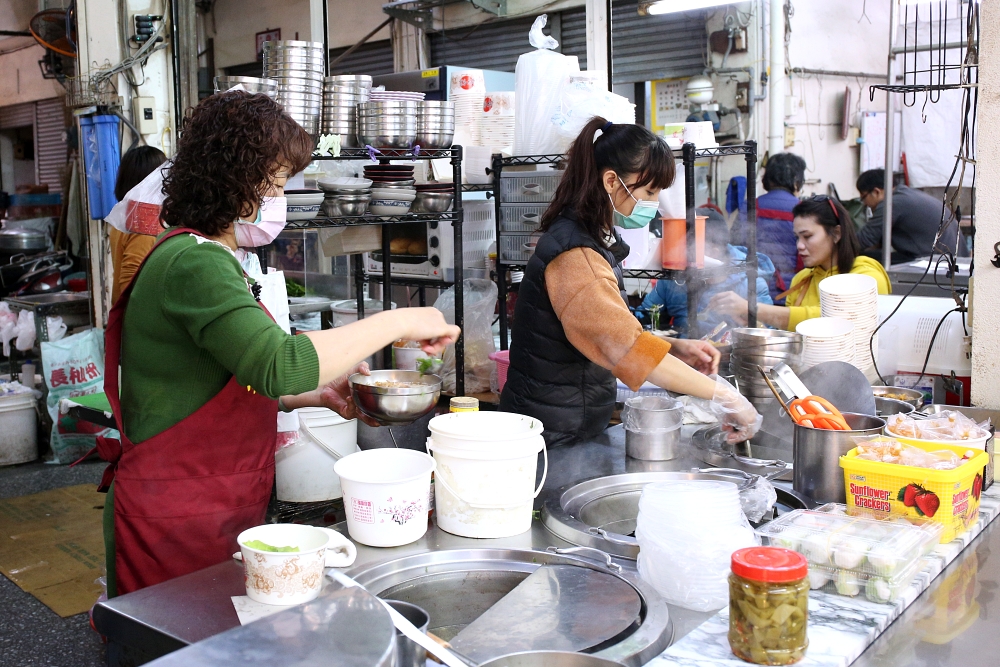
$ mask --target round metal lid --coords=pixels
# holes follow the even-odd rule
[[[737,470],[724,470],[705,472],[695,470],[688,472],[651,472],[631,473],[595,478],[564,487],[542,506],[542,522],[548,530],[558,537],[573,544],[599,549],[618,557],[635,560],[639,552],[639,547],[634,535],[638,513],[638,505],[643,487],[649,483],[680,480],[709,480],[733,482],[742,487],[750,483],[753,477]],[[807,501],[778,487],[779,503],[795,509],[805,508]]]
[[[46,233],[37,230],[23,229],[4,229],[0,231],[0,251],[30,251],[45,250],[48,246],[48,238]]]

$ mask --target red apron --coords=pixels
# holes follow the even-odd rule
[[[114,480],[114,520],[118,595],[124,594],[223,562],[238,550],[236,538],[241,531],[263,523],[274,479],[277,402],[238,384],[234,376],[214,398],[179,423],[136,446],[124,433],[119,394],[119,371],[124,314],[142,265],[110,313],[106,333],[105,388],[122,440],[101,439],[97,447],[102,458],[110,462],[101,487]],[[188,229],[175,229],[164,236],[149,254],[167,239],[182,233],[198,233]]]

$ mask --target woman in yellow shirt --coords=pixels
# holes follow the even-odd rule
[[[792,331],[802,321],[821,316],[819,285],[824,278],[840,273],[843,267],[851,267],[849,273],[868,275],[875,278],[879,294],[891,294],[890,279],[880,263],[860,254],[861,249],[851,217],[839,201],[824,195],[818,195],[801,201],[793,210],[793,226],[797,241],[797,249],[805,268],[796,274],[788,291],[778,297],[786,297],[786,306],[762,305],[758,306],[758,319],[761,324]],[[733,291],[718,294],[709,302],[709,309],[745,323],[747,319],[748,302]]]

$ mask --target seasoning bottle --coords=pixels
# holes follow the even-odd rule
[[[734,654],[745,661],[762,665],[789,665],[801,660],[808,645],[807,628],[809,583],[808,578],[808,563],[805,557],[795,551],[774,547],[751,547],[735,551],[731,557],[729,643]]]
[[[479,412],[479,399],[472,397],[452,397],[449,403],[451,413],[470,412]]]

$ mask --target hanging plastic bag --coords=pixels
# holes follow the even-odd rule
[[[16,331],[17,337],[15,341],[15,345],[16,349],[22,352],[27,352],[33,348],[36,340],[36,331],[33,311],[27,310],[23,310],[18,313],[18,319],[16,327]]]
[[[164,195],[162,191],[164,177],[169,171],[171,162],[166,162],[159,169],[155,169],[145,178],[128,192],[124,198],[113,207],[110,213],[106,216],[105,221],[121,232],[158,236],[164,229],[160,217]]]
[[[465,395],[490,391],[494,363],[488,358],[495,350],[492,326],[497,300],[497,288],[495,283],[489,280],[468,279],[463,282],[464,296],[464,323],[463,330],[465,350]],[[454,345],[450,345],[443,354],[444,366],[440,373],[444,381],[443,391],[455,393],[456,387],[455,352]],[[454,324],[455,291],[454,287],[444,290],[433,306],[442,311],[447,321]]]
[[[543,29],[547,22],[547,14],[536,18],[529,33],[529,42],[536,50],[520,55],[515,70],[515,154],[523,155],[560,153],[563,142],[551,120],[561,109],[560,103],[562,87],[569,81],[569,75],[580,72],[578,58],[557,53],[553,51],[559,44],[555,39],[544,34]]]
[[[572,73],[563,88],[560,97],[560,108],[553,116],[551,121],[562,141],[559,153],[565,152],[587,123],[597,115],[616,124],[635,124],[635,106],[626,98],[607,91],[607,72],[601,70]]]
[[[6,302],[0,302],[0,342],[2,342],[4,356],[10,357],[10,341],[16,337],[17,322],[18,316],[12,312]]]

